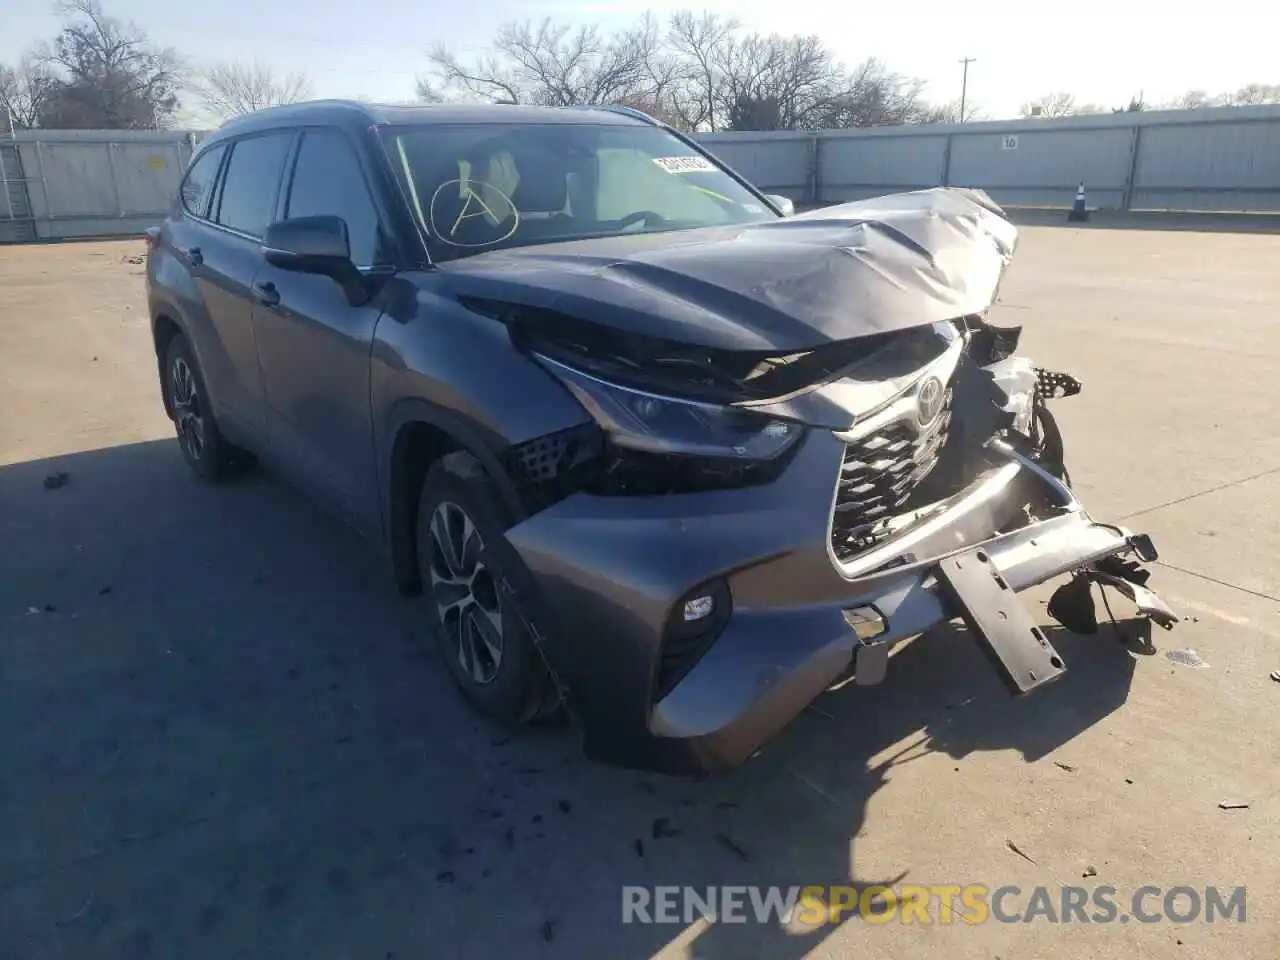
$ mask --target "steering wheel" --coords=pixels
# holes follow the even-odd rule
[[[638,222],[643,221],[647,227],[648,225],[666,223],[668,219],[652,211],[643,210],[632,212],[616,221],[619,229],[624,229]]]

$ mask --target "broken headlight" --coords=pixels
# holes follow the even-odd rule
[[[541,355],[537,359],[568,388],[617,447],[646,453],[755,462],[774,460],[798,442],[804,429],[801,425],[744,409],[661,396],[613,384]]]

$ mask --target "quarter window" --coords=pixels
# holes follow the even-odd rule
[[[276,196],[286,155],[289,149],[291,134],[283,132],[245,138],[234,143],[224,178],[218,208],[217,223],[257,238],[262,237],[268,224],[274,219]]]
[[[183,182],[181,189],[181,197],[184,208],[191,214],[202,218],[206,216],[221,160],[225,152],[225,145],[219,144],[199,156],[191,166]]]

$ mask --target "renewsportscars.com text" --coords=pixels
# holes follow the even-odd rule
[[[870,923],[979,924],[990,922],[1066,924],[1246,922],[1246,888],[1143,885],[1124,895],[1113,886],[1034,887],[938,884],[934,885],[871,886],[860,889],[853,886],[726,886],[701,888],[670,886],[622,888],[622,918],[624,923],[663,924],[689,924],[704,917],[723,923],[779,923],[812,926],[839,922],[855,915]]]

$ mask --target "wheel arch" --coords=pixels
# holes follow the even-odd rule
[[[165,357],[170,344],[176,336],[184,336],[190,344],[190,338],[176,320],[167,312],[159,312],[152,317],[152,335],[161,387],[161,395],[166,415],[172,417],[173,413],[170,402],[169,391],[165,387]]]
[[[525,507],[503,463],[501,455],[509,445],[505,440],[458,414],[425,400],[408,398],[396,404],[388,418],[380,462],[382,469],[382,488],[385,492],[383,509],[385,538],[398,588],[406,595],[415,595],[421,591],[416,538],[417,511],[420,489],[431,466],[451,452],[465,451],[476,457],[494,483],[509,515],[518,520],[525,516]]]

